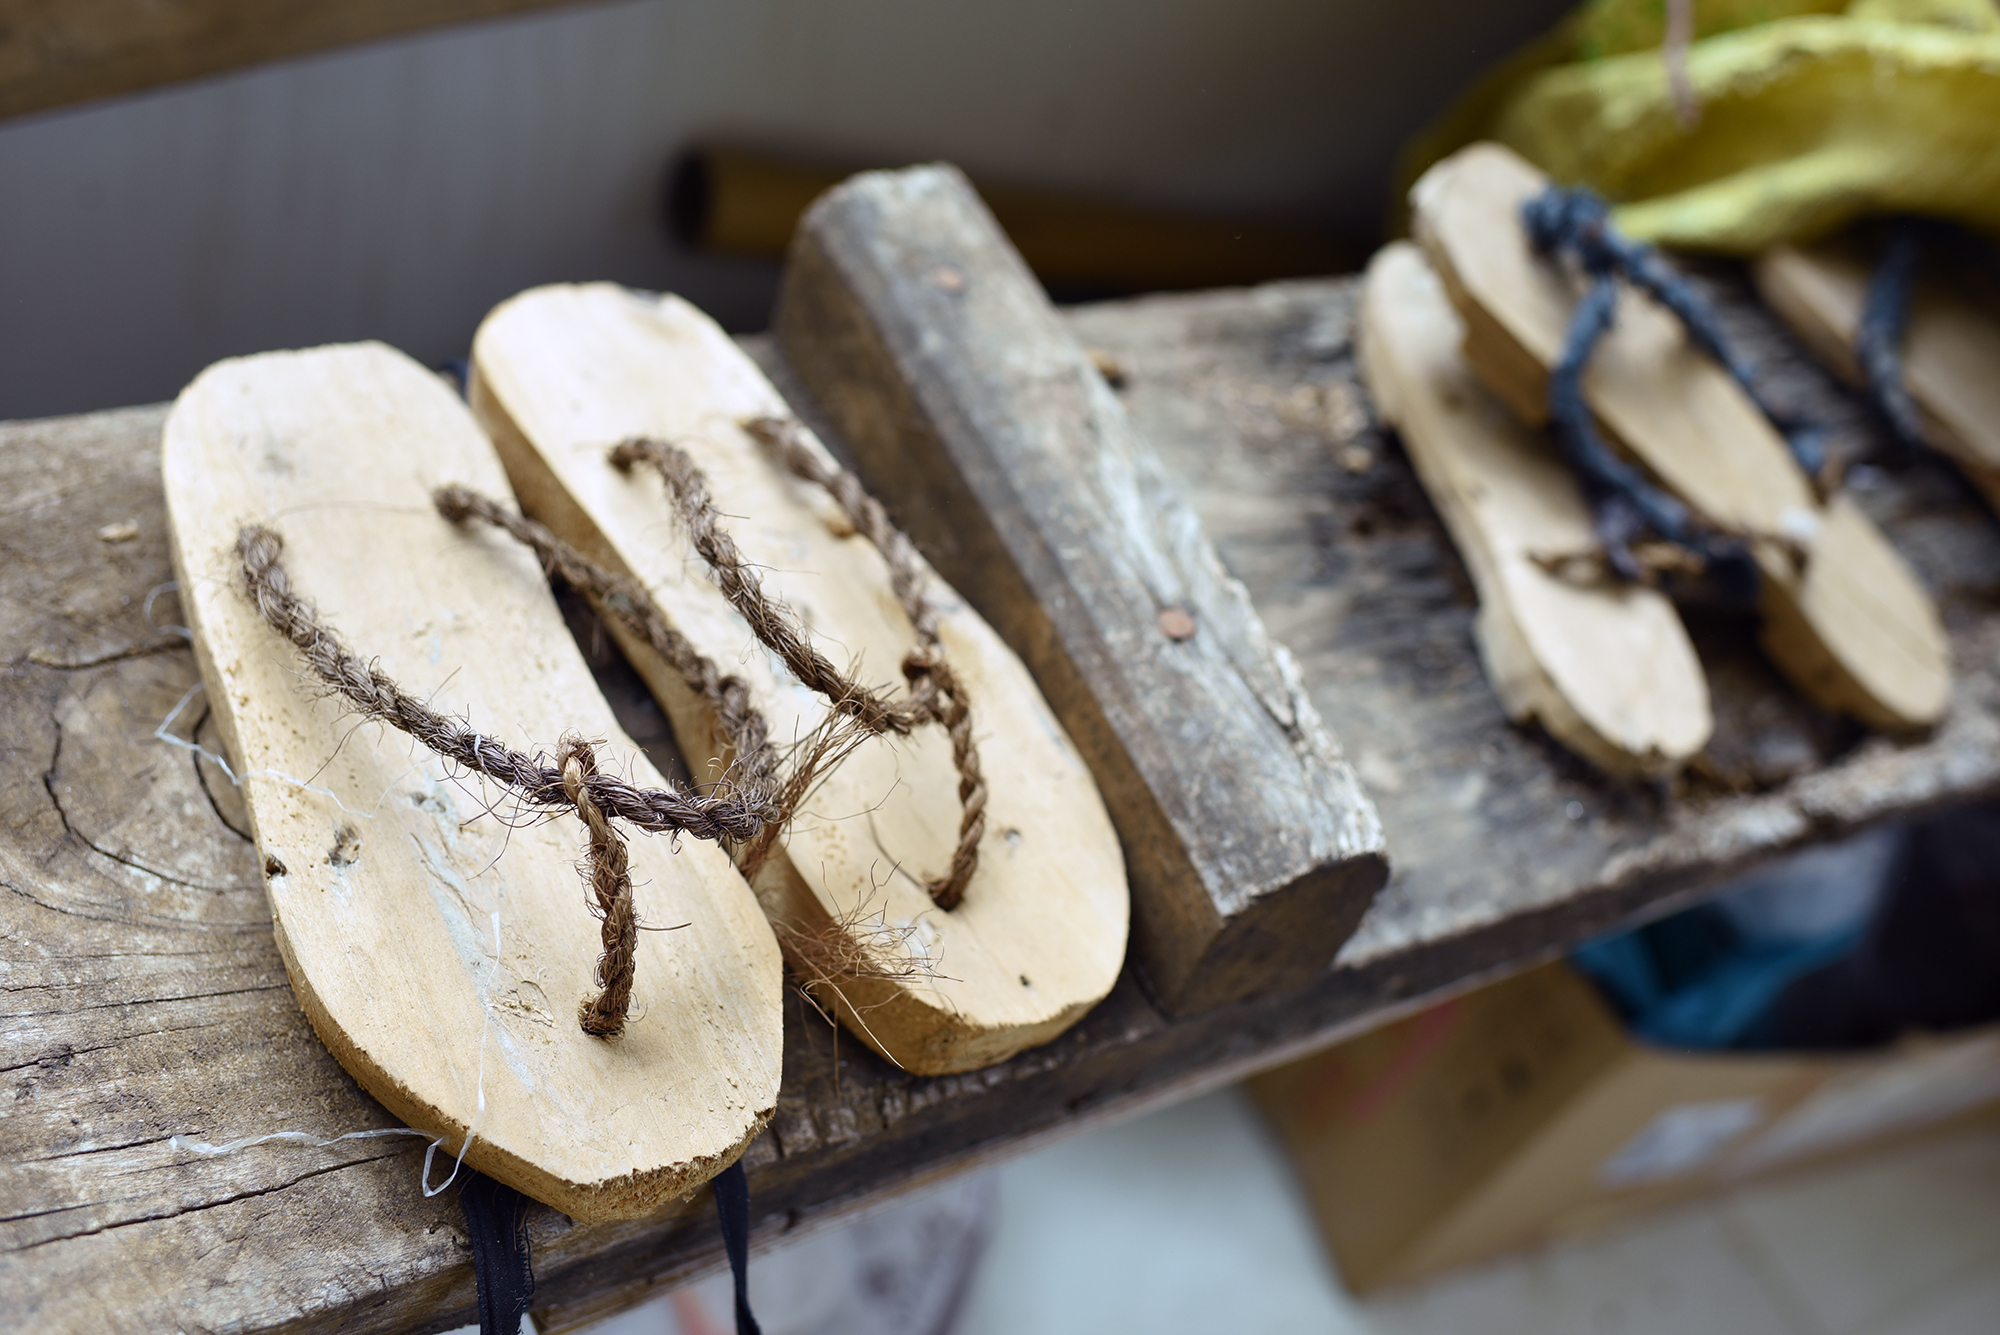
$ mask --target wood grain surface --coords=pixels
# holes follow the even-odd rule
[[[906,1069],[932,1075],[977,1069],[1057,1036],[1107,994],[1125,958],[1129,895],[1117,837],[1090,775],[1019,659],[960,597],[933,576],[927,594],[948,660],[970,699],[987,803],[977,871],[953,910],[933,904],[925,884],[948,867],[959,836],[958,773],[942,726],[866,739],[815,786],[756,882],[759,899],[791,938],[831,943],[838,958],[871,960],[874,975],[837,969],[815,992],[856,1036]],[[893,592],[885,559],[820,487],[790,476],[740,423],[790,413],[784,399],[722,329],[685,301],[593,284],[540,287],[506,301],[483,321],[474,343],[472,402],[497,445],[525,511],[642,585],[700,653],[743,681],[775,740],[816,735],[832,711],[762,648],[696,553],[660,478],[650,469],[621,472],[607,457],[612,446],[637,436],[676,443],[704,474],[725,528],[769,596],[789,608],[818,652],[888,701],[906,697],[900,666],[917,635]],[[709,780],[733,757],[708,704],[641,639],[616,628],[618,638]]]
[[[771,1128],[746,1152],[758,1240],[794,1234],[937,1175],[1231,1080],[1553,951],[1644,909],[1654,911],[1773,854],[1901,814],[2000,790],[2000,528],[1943,463],[1865,470],[1850,485],[1940,601],[1958,677],[1945,719],[1917,741],[1872,737],[1804,705],[1764,662],[1749,627],[1718,621],[1690,627],[1709,678],[1717,735],[1678,791],[1607,783],[1536,731],[1512,727],[1478,666],[1473,586],[1395,441],[1375,428],[1355,374],[1353,279],[1086,306],[1065,316],[1083,344],[1123,371],[1125,409],[1153,443],[1273,635],[1293,647],[1312,696],[1375,793],[1398,868],[1336,967],[1301,995],[1173,1022],[1159,1015],[1128,969],[1105,1002],[1053,1043],[969,1076],[908,1077],[788,1004],[783,1086]],[[455,1199],[418,1194],[421,1145],[361,1141],[319,1150],[278,1144],[209,1160],[172,1151],[168,1137],[297,1127],[329,1132],[390,1122],[317,1043],[284,977],[241,811],[192,757],[151,738],[196,675],[192,654],[166,626],[179,618],[167,559],[158,453],[161,407],[0,426],[0,1072],[0,1287],[17,1322],[41,1331],[437,1331],[473,1320],[471,1271]],[[548,1210],[533,1219],[539,1328],[558,1331],[722,1264],[712,1210],[702,1198],[654,1223],[577,1227]],[[1751,300],[1734,269],[1709,281],[1731,333],[1848,448],[1877,443],[1866,417]],[[628,735],[668,760],[660,712],[584,611],[571,623]],[[785,370],[768,343],[753,349],[783,389]],[[175,728],[215,741],[212,724],[183,718]]]
[[[825,195],[800,223],[774,318],[774,331],[797,375],[855,456],[862,480],[893,512],[928,559],[1025,660],[1097,779],[1124,845],[1131,883],[1133,951],[1157,998],[1176,1013],[1297,989],[1328,966],[1387,874],[1379,819],[1304,691],[1289,651],[1270,642],[1242,585],[1230,578],[1146,442],[963,176],[947,165],[862,174]]]

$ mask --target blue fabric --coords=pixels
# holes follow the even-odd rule
[[[1594,940],[1573,951],[1570,962],[1601,988],[1637,1039],[1661,1046],[1705,1050],[1736,1048],[1751,1038],[1770,1005],[1793,980],[1850,952],[1865,930],[1855,922],[1807,939],[1754,939],[1736,930],[1723,913],[1704,905],[1665,921]]]

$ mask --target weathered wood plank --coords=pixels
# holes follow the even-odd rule
[[[1380,821],[1314,713],[1288,651],[1269,642],[1243,587],[1224,572],[1191,510],[962,174],[942,166],[860,175],[825,195],[800,223],[773,329],[790,365],[854,454],[861,474],[936,567],[1024,658],[1099,781],[1124,844],[1133,890],[1133,948],[1157,997],[1175,1013],[1297,989],[1326,968],[1387,876]]]
[[[182,0],[169,4],[134,4],[126,0],[0,0],[0,119],[218,73],[244,66],[438,27],[579,2],[575,0],[266,0]]]
[[[1247,1074],[1678,897],[1774,853],[1900,814],[2000,788],[2000,529],[1941,463],[1866,474],[1858,494],[1939,598],[1952,639],[1957,686],[1944,724],[1914,743],[1872,738],[1800,706],[1739,625],[1695,627],[1719,722],[1709,770],[1748,791],[1692,776],[1677,795],[1605,784],[1539,734],[1510,728],[1476,663],[1471,586],[1398,448],[1369,425],[1350,346],[1355,285],[1344,279],[1102,305],[1067,314],[1081,340],[1124,365],[1126,408],[1158,450],[1270,630],[1296,650],[1314,700],[1370,778],[1399,865],[1337,967],[1299,996],[1167,1022],[1127,972],[1109,998],[1057,1042],[971,1076],[911,1078],[884,1063],[788,1007],[784,1081],[771,1130],[746,1153],[760,1239],[806,1227],[942,1172]],[[144,620],[147,594],[168,580],[155,408],[0,427],[0,1106],[0,1292],[37,1330],[433,1331],[472,1320],[471,1276],[452,1192],[425,1201],[416,1186],[422,1146],[270,1147],[207,1160],[168,1149],[176,1132],[215,1139],[292,1127],[333,1132],[390,1121],[317,1046],[285,981],[246,843],[230,830],[229,788],[150,734],[196,675],[190,652]],[[548,1211],[534,1219],[540,1329],[556,1330],[722,1263],[711,1211],[699,1198],[671,1220],[582,1229]],[[1790,393],[1851,441],[1872,428],[1727,274],[1717,289],[1731,330]],[[658,709],[584,613],[571,622],[629,736],[652,747],[668,742]],[[129,521],[139,536],[109,544],[96,531]],[[160,596],[153,622],[177,620],[172,595]]]

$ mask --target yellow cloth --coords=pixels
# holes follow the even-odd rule
[[[1406,156],[1407,176],[1473,138],[1497,138],[1566,184],[1588,184],[1619,204],[1614,221],[1630,235],[1672,246],[1742,253],[1816,237],[1864,214],[1921,212],[2000,233],[2000,9],[1995,0],[1859,0],[1842,6],[1808,0],[1697,0],[1687,72],[1701,111],[1697,125],[1680,124],[1659,45],[1665,28],[1661,0],[1594,0],[1478,87]]]

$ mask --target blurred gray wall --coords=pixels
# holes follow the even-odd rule
[[[1365,237],[1378,225],[1396,147],[1477,72],[1553,21],[1563,0],[1027,0],[981,5],[914,0],[637,0],[510,19],[317,56],[0,125],[0,418],[45,415],[168,398],[204,364],[227,354],[380,337],[431,363],[463,354],[480,314],[507,294],[538,282],[603,278],[682,292],[737,330],[761,327],[775,286],[774,266],[677,253],[659,225],[658,200],[667,161],[691,141],[718,140],[815,154],[833,161],[901,162],[948,158],[990,179],[1194,211],[1302,216]]]

